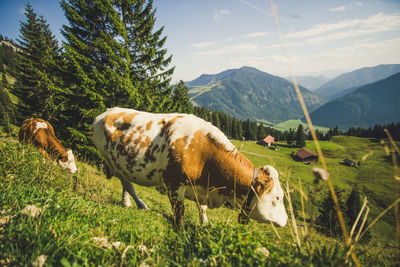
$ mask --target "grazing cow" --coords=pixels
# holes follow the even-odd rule
[[[53,128],[48,122],[38,118],[30,118],[23,121],[19,133],[19,139],[21,143],[27,144],[31,144],[35,145],[42,154],[48,158],[55,159],[62,168],[67,170],[71,173],[75,173],[77,169],[74,159],[74,156],[71,149],[65,149],[56,137],[55,133]]]
[[[168,194],[174,215],[174,227],[179,226],[184,212],[184,197],[196,201],[199,209],[200,223],[207,222],[205,211],[207,207],[216,208],[228,201],[233,206],[240,206],[239,222],[247,224],[249,217],[260,222],[271,221],[280,226],[286,225],[287,216],[283,201],[283,191],[280,185],[277,171],[271,165],[257,168],[235,148],[221,131],[209,123],[193,115],[183,114],[155,114],[128,109],[116,108],[111,108],[96,118],[92,126],[93,130],[93,142],[104,157],[106,164],[111,172],[121,180],[124,192],[123,197],[127,197],[126,190],[132,195],[139,207],[145,207],[144,203],[137,197],[132,182],[145,186],[164,186]]]

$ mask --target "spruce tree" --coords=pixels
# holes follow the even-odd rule
[[[288,145],[292,145],[295,139],[295,133],[294,129],[290,128],[286,133],[286,140]]]
[[[143,96],[146,100],[140,105],[139,109],[155,112],[165,112],[174,111],[174,104],[171,96],[172,88],[169,83],[175,67],[169,67],[173,56],[167,56],[167,51],[164,47],[166,40],[162,35],[164,28],[155,29],[155,11],[152,0],[147,1],[139,0],[116,0],[114,3],[116,8],[120,13],[124,30],[122,36],[123,44],[128,50],[128,58],[127,62],[131,71],[131,81],[138,90],[139,95]]]
[[[353,226],[362,207],[362,204],[359,192],[357,186],[355,185],[352,190],[346,202],[346,208],[345,212],[348,226],[349,229],[352,229]],[[365,233],[367,234],[363,236],[362,242],[366,242],[370,240],[371,237],[369,233]],[[361,223],[362,219],[361,221],[360,219],[355,229],[356,234],[359,230]]]
[[[305,141],[306,137],[304,131],[303,125],[301,124],[298,125],[297,131],[295,136],[296,146],[297,147],[301,148],[305,146]]]
[[[192,113],[193,111],[193,106],[191,102],[190,103],[190,98],[188,93],[188,89],[187,87],[182,80],[175,87],[173,91],[172,97],[172,101],[174,104],[174,110],[175,112],[184,113]]]
[[[7,80],[6,75],[3,71],[2,75],[2,79],[0,85],[0,124],[1,126],[5,126],[6,131],[10,131],[10,123],[15,123],[14,120],[14,112],[15,112],[14,108],[15,108],[13,103],[12,102],[8,91],[9,87],[8,81]]]
[[[319,209],[320,214],[316,219],[317,230],[318,230],[331,237],[335,237],[341,235],[341,229],[340,225],[335,208],[335,206],[330,192],[327,192],[327,195],[323,198],[322,203]],[[342,191],[335,187],[336,196],[339,202],[339,205],[342,211],[346,209],[342,198]]]
[[[264,126],[261,122],[258,126],[257,131],[257,140],[261,140],[265,138],[266,136],[266,131]]]
[[[213,125],[220,129],[221,128],[219,115],[218,112],[214,111],[212,111],[212,114],[211,121]]]
[[[97,158],[95,150],[91,143],[90,137],[91,125],[94,118],[108,107],[119,106],[155,112],[166,112],[173,111],[175,107],[171,96],[172,88],[169,84],[173,69],[168,67],[172,57],[165,58],[167,51],[163,48],[166,38],[161,38],[163,28],[154,32],[155,14],[152,5],[152,1],[126,0],[63,0],[61,4],[70,25],[64,25],[62,32],[66,40],[64,44],[66,67],[64,79],[68,89],[63,97],[68,100],[62,118],[65,131],[64,138],[73,140],[78,151],[89,153],[88,157]]]
[[[19,49],[18,51],[19,59],[15,75],[16,79],[12,93],[19,98],[18,111],[20,122],[27,117],[40,117],[49,121],[53,117],[58,105],[56,97],[61,91],[58,75],[57,65],[60,65],[60,58],[58,44],[43,16],[38,16],[34,11],[29,2],[28,2],[25,9],[26,22],[20,22],[20,28]]]

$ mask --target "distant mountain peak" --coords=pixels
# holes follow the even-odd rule
[[[362,86],[366,84],[372,83],[376,81],[384,79],[396,73],[400,72],[400,64],[383,64],[372,67],[366,67],[355,70],[341,75],[327,82],[314,91],[323,97],[330,99],[332,99],[343,91],[344,91],[350,88],[354,88]]]
[[[259,70],[253,67],[244,66],[237,69],[229,69],[216,74],[205,74],[201,75],[196,79],[186,83],[189,89],[189,94],[192,100],[195,104],[226,113],[234,116],[239,119],[249,119],[259,121],[281,122],[290,119],[297,119],[303,115],[292,84],[284,79]],[[325,101],[305,88],[300,87],[308,107],[312,110],[320,106]]]
[[[331,100],[310,114],[312,121],[318,125],[328,127],[332,127],[339,126],[340,128],[357,127],[364,127],[362,128],[372,127],[376,124],[382,125],[400,121],[400,72],[389,77],[357,88],[352,92],[344,96]]]

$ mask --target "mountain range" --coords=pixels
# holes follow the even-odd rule
[[[317,75],[319,76],[296,76],[297,83],[312,91],[314,91],[330,80],[322,75]],[[289,77],[286,78],[286,79],[291,82],[291,78]]]
[[[341,128],[346,128],[354,126],[367,128],[378,124],[383,125],[394,122],[400,122],[400,72],[385,79],[356,88],[348,94],[330,101],[314,111],[310,115],[313,123],[320,126],[331,127],[339,126]]]
[[[387,64],[383,65],[379,65],[374,67],[368,67],[355,70],[341,75],[323,84],[321,87],[314,91],[316,93],[328,100],[330,100],[344,95],[353,91],[361,86],[381,80],[400,72],[400,64]],[[347,90],[347,92],[343,91]]]
[[[300,85],[300,90],[312,119],[315,125],[327,127],[339,127],[345,129],[349,127],[370,127],[376,124],[384,124],[400,121],[400,64],[392,64],[358,69],[341,75],[325,83],[319,88],[313,92]],[[204,74],[192,81],[185,83],[188,87],[190,97],[194,105],[204,106],[212,110],[218,110],[242,120],[248,119],[269,124],[274,124],[289,120],[303,117],[303,113],[300,107],[299,102],[292,83],[287,80],[250,67],[244,67],[237,69],[231,69],[212,75]],[[301,77],[296,77],[299,83],[306,84],[307,80],[315,84],[326,78],[322,76],[310,77]],[[319,93],[328,97],[328,102]]]
[[[243,67],[238,69],[230,69],[217,74],[211,75],[204,74],[192,81],[184,83],[188,86],[189,95],[194,104],[207,107],[208,109],[221,111],[242,120],[248,119],[266,123],[277,123],[291,119],[299,119],[303,114],[297,96],[292,84],[283,78],[266,73],[251,67]],[[305,88],[300,86],[300,90],[303,96],[305,103],[311,112],[326,102],[321,97]]]

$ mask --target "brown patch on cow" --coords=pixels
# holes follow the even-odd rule
[[[104,123],[106,127],[107,134],[107,136],[112,140],[110,141],[114,142],[120,138],[125,130],[127,130],[130,126],[130,124],[134,117],[140,113],[128,113],[122,112],[120,113],[114,113],[107,115],[104,119]],[[116,129],[112,132],[110,132],[107,128],[110,128],[114,126]],[[122,118],[122,124],[115,122],[120,118]]]
[[[269,172],[259,168],[259,173],[253,186],[258,196],[260,196],[265,193],[268,193],[273,189],[274,183],[273,179],[269,176]]]
[[[159,125],[165,125],[166,121],[165,123],[165,119],[163,119],[159,121],[158,124]]]
[[[254,165],[244,156],[237,150],[233,152],[226,151],[225,145],[220,143],[210,135],[206,135],[200,130],[195,132],[194,136],[189,144],[187,142],[187,137],[183,137],[176,140],[171,144],[169,162],[166,170],[164,174],[168,180],[176,180],[172,183],[185,183],[186,176],[190,179],[190,183],[206,187],[210,185],[217,188],[223,188],[218,192],[224,195],[233,195],[234,187],[238,196],[247,194],[251,184],[254,173]],[[260,172],[257,178],[265,190],[259,189],[260,193],[270,190],[273,186],[272,179],[263,172]]]
[[[149,131],[151,128],[153,122],[151,121],[149,121],[146,125],[146,131]]]
[[[41,153],[45,156],[50,157],[54,159],[58,159],[62,153],[66,155],[64,147],[57,138],[55,134],[54,130],[50,123],[46,121],[39,118],[30,118],[25,120],[24,120],[20,128],[19,135],[19,142],[26,144],[32,144],[36,146]],[[42,128],[36,129],[37,123],[45,123],[48,128]],[[62,157],[61,160],[65,160]]]
[[[171,126],[179,119],[184,117],[182,115],[178,115],[169,120],[165,123],[163,123],[163,126],[161,128],[160,136],[165,136],[163,135],[169,136],[173,135],[172,134]],[[164,120],[165,119],[161,120],[164,121]]]
[[[150,136],[149,138],[148,135],[144,141],[140,143],[140,149],[148,148],[150,146],[151,142]]]
[[[137,139],[133,140],[133,142],[135,145],[139,145],[141,142],[142,136],[139,136]]]
[[[143,134],[144,132],[143,126],[140,125],[136,127],[136,130],[139,131],[140,134]]]

